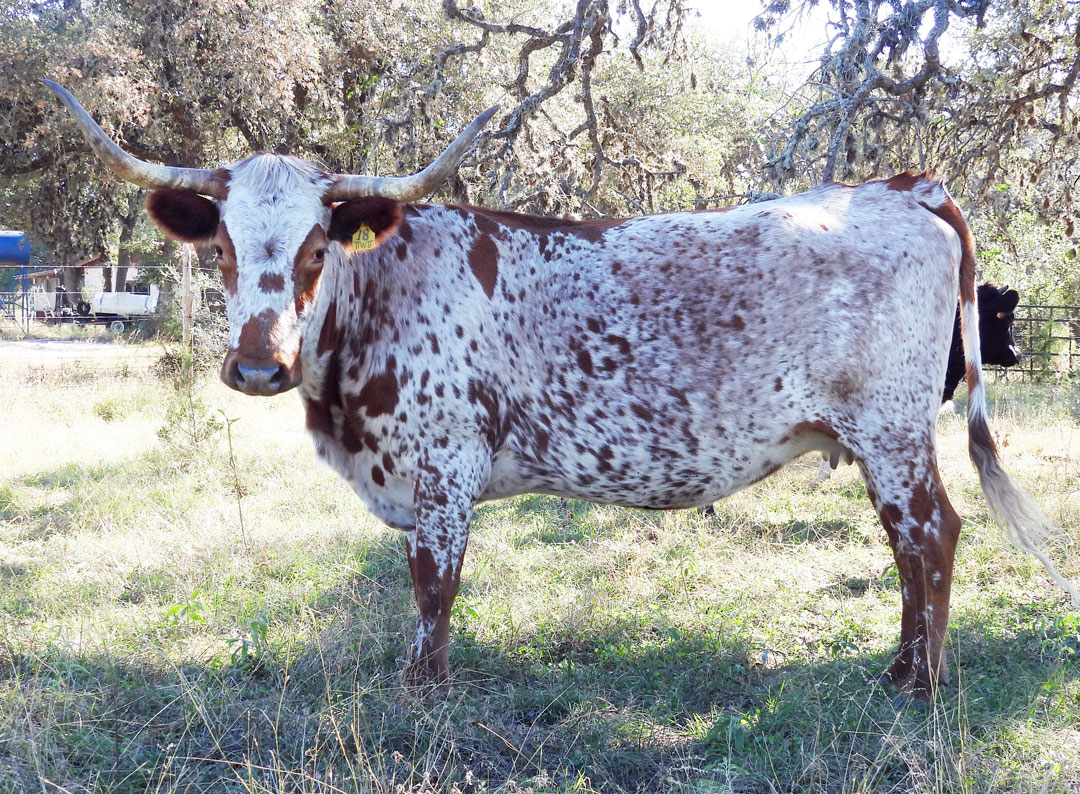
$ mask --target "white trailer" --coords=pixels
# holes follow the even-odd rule
[[[90,302],[92,316],[98,321],[107,321],[111,330],[122,332],[127,322],[137,319],[154,316],[157,312],[160,293],[158,285],[149,285],[143,288],[147,291],[127,292],[99,292],[94,294]]]

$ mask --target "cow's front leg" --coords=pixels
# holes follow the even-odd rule
[[[444,691],[449,685],[449,630],[451,610],[460,585],[460,573],[475,499],[479,492],[484,466],[478,466],[465,470],[457,466],[450,468],[431,463],[422,465],[414,487],[415,529],[406,533],[408,560],[419,614],[414,638],[404,676],[406,684],[413,686],[434,685]]]

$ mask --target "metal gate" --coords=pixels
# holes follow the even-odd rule
[[[1080,306],[1070,305],[1050,305],[1020,304],[1015,309],[1014,334],[1022,358],[1017,365],[1007,370],[997,367],[986,367],[1001,377],[1029,382],[1071,375],[1080,369],[1080,348],[1077,343],[1080,332]]]

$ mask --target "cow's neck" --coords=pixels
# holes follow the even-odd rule
[[[384,261],[386,253],[380,250],[350,258],[334,243],[309,319],[305,325],[301,350],[303,373],[301,393],[305,401],[340,405],[340,388],[343,382],[364,383],[377,371],[383,370],[393,332],[386,303],[393,271]]]

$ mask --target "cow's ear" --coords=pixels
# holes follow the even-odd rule
[[[334,207],[328,235],[331,240],[337,241],[348,247],[352,246],[354,235],[364,227],[371,231],[371,235],[364,235],[366,241],[357,245],[365,250],[369,250],[381,244],[395,233],[402,222],[403,216],[401,205],[394,200],[380,197],[364,197],[346,201]]]
[[[994,305],[994,309],[998,312],[1012,312],[1018,304],[1019,300],[1019,296],[1018,291],[1006,288],[1002,295]]]
[[[220,218],[216,204],[192,191],[168,188],[155,190],[148,196],[146,204],[148,213],[155,224],[169,236],[183,242],[196,242],[208,239],[214,234],[219,224]]]

